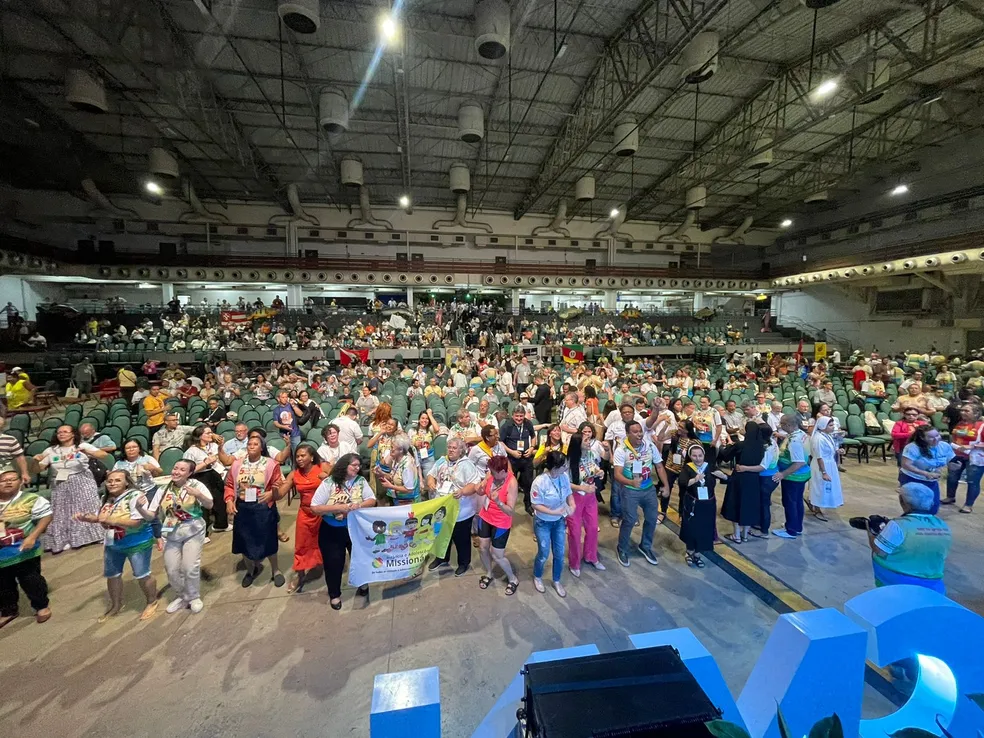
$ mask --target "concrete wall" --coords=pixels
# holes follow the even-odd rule
[[[4,306],[9,301],[31,320],[33,320],[38,305],[44,298],[49,297],[53,300],[60,300],[64,293],[62,285],[55,283],[31,282],[15,276],[0,276],[0,307]],[[3,325],[6,325],[6,313],[2,317]]]
[[[962,328],[939,328],[939,320],[920,316],[885,316],[871,315],[867,304],[837,288],[820,286],[804,291],[783,292],[772,298],[772,310],[776,322],[781,325],[797,321],[821,328],[850,340],[853,345],[866,351],[875,350],[886,353],[896,353],[906,351],[926,351],[933,347],[945,353],[958,353],[966,350],[966,330]],[[913,327],[903,327],[904,320],[913,320]]]

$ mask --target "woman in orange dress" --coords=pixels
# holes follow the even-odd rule
[[[294,561],[293,566],[294,576],[288,586],[288,593],[302,590],[307,572],[322,565],[322,558],[318,542],[319,529],[321,524],[321,517],[312,513],[310,507],[312,497],[322,480],[327,476],[322,469],[317,451],[310,443],[301,443],[294,453],[294,470],[288,474],[279,491],[281,497],[285,496],[292,487],[301,499],[296,520]]]

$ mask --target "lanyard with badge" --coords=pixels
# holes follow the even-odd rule
[[[238,476],[237,483],[243,501],[249,503],[254,503],[258,501],[258,497],[261,492],[261,488],[257,483],[257,478],[260,471],[259,462],[253,462],[243,461]]]
[[[67,464],[71,461],[76,459],[82,454],[73,446],[67,454],[57,453],[52,458],[52,467],[54,468],[57,464],[61,464],[61,468],[55,468],[55,482],[63,482],[67,480],[71,474],[68,469]]]
[[[703,501],[709,500],[709,490],[706,483],[705,472],[707,465],[704,465],[704,470],[698,469],[691,461],[690,465],[691,469],[699,475],[697,490],[696,491],[698,500]]]
[[[181,523],[191,520],[193,516],[182,508],[185,496],[183,487],[177,488],[171,483],[168,487],[163,497],[166,504],[166,513],[164,521],[162,525],[162,532],[166,534],[174,531],[177,526]]]
[[[633,479],[637,478],[643,483],[649,480],[651,472],[651,464],[644,464],[645,454],[641,454],[635,450],[626,439],[623,443],[629,451],[627,461],[631,461],[631,473]]]
[[[119,526],[115,526],[110,523],[104,533],[104,541],[105,545],[110,546],[123,539],[126,533],[125,529]],[[129,504],[130,495],[124,494],[119,496],[113,503],[104,505],[102,509],[105,513],[108,520],[112,521],[116,516],[119,505],[125,502]]]
[[[454,490],[454,486],[453,473],[458,461],[452,463],[448,461],[441,471],[441,479],[438,485],[438,496],[447,496],[452,494]]]

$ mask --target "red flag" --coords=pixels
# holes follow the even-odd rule
[[[249,316],[245,313],[241,311],[220,311],[220,324],[223,328],[232,329],[240,325],[247,324],[250,320]]]
[[[802,357],[803,349],[803,338],[801,337],[795,357],[798,365]]]
[[[369,359],[369,349],[339,349],[340,353],[340,360],[341,364],[347,366],[356,362],[367,363]]]

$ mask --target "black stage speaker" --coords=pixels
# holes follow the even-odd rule
[[[110,240],[98,240],[98,251],[101,256],[115,256],[115,242]]]
[[[87,258],[92,258],[95,254],[95,242],[90,239],[77,240],[77,249],[80,257]]]
[[[174,242],[159,242],[159,256],[167,260],[176,260],[177,254],[177,244]]]
[[[585,260],[585,272],[588,274],[593,274],[596,272],[597,264],[597,260],[593,258]]]
[[[712,735],[703,723],[720,718],[721,713],[709,700],[674,648],[662,646],[542,663],[531,663],[524,668],[525,696],[518,717],[526,720],[526,738],[602,738],[607,736],[623,738],[707,738]]]
[[[761,278],[765,279],[769,279],[771,276],[771,266],[770,262],[763,262],[761,265]]]

